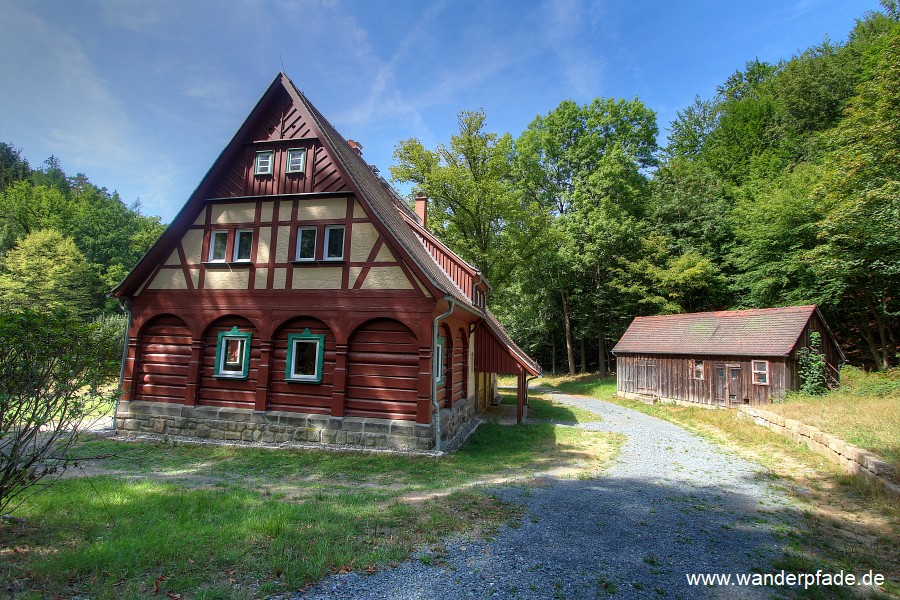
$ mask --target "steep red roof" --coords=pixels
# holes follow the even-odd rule
[[[618,355],[628,353],[755,356],[789,356],[810,318],[817,310],[816,305],[773,308],[679,314],[635,318],[612,352]]]

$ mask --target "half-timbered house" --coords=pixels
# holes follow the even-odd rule
[[[478,270],[452,252],[426,229],[427,198],[417,198],[415,211],[361,158],[362,145],[345,140],[283,73],[277,76],[162,236],[113,293],[129,311],[128,340],[115,427],[124,433],[149,432],[189,435],[232,440],[296,441],[440,450],[493,398],[497,372],[518,375],[518,417],[523,417],[528,375],[538,375],[539,367],[515,344],[484,305],[490,287]]]
[[[810,332],[819,332],[819,350],[825,359],[829,384],[836,384],[844,357],[817,306],[804,306],[636,317],[613,350],[616,357],[617,393],[628,398],[683,401],[728,407],[744,404],[754,405],[767,404],[787,391],[799,389],[798,351],[810,346]]]

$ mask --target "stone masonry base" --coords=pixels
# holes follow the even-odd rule
[[[296,442],[426,451],[434,448],[433,425],[418,424],[413,421],[355,417],[333,417],[328,415],[278,411],[256,411],[249,409],[203,406],[192,406],[170,403],[135,401],[120,402],[116,413],[115,426],[119,435],[136,436],[144,433],[205,438],[217,440],[273,443]],[[452,409],[441,409],[440,422],[443,448],[475,417],[474,403],[462,400],[456,402]]]

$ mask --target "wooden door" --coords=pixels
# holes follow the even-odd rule
[[[725,405],[728,394],[728,388],[726,376],[726,369],[724,364],[716,364],[714,367],[714,400],[716,405]]]
[[[741,367],[738,365],[727,365],[728,379],[728,406],[736,406],[743,403],[742,393]]]

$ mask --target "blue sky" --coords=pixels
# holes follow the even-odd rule
[[[657,112],[663,142],[667,124],[697,95],[707,99],[727,76],[755,57],[769,61],[788,58],[826,37],[841,42],[864,12],[880,8],[876,0],[756,0],[752,2],[616,0],[484,1],[262,0],[0,1],[0,140],[17,145],[34,166],[55,153],[68,173],[84,172],[94,183],[118,191],[127,203],[140,197],[146,213],[172,219],[281,67],[345,137],[352,137],[364,145],[364,158],[387,174],[397,141],[417,136],[428,148],[450,139],[459,110],[484,108],[490,130],[518,135],[537,114],[545,114],[567,98],[583,104],[596,97],[638,98]]]

